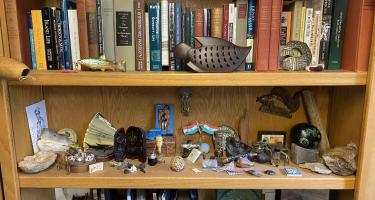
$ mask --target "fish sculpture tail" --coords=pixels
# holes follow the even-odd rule
[[[185,43],[179,43],[174,49],[174,56],[179,59],[186,59],[188,56],[188,52],[193,48],[191,47]]]

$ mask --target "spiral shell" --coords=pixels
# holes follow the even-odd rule
[[[170,164],[171,169],[174,171],[179,172],[183,170],[185,166],[185,163],[183,158],[179,156],[175,156],[177,157],[172,158]]]

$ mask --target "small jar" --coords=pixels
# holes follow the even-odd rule
[[[152,152],[148,158],[148,164],[151,166],[155,166],[157,163],[158,162],[156,154],[153,152],[153,154]]]

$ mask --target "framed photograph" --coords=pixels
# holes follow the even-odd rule
[[[174,106],[171,104],[156,104],[155,106],[156,120],[155,127],[162,130],[165,130],[166,135],[173,135],[174,131]]]
[[[285,144],[286,136],[286,132],[282,131],[259,131],[258,134],[258,141],[262,141],[271,145],[277,145],[284,146]]]

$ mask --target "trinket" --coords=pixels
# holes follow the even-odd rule
[[[201,143],[200,147],[199,148],[200,151],[205,155],[209,153],[210,149],[210,148],[209,144],[205,143]]]
[[[317,162],[319,158],[319,150],[317,149],[307,149],[293,143],[292,142],[291,149],[291,158],[293,163],[297,164],[306,163]]]
[[[249,173],[249,174],[257,177],[261,177],[263,175],[257,170],[249,170],[245,172]]]
[[[242,171],[238,171],[235,167],[235,163],[233,162],[231,162],[226,165],[226,166],[219,168],[213,169],[218,172],[222,172],[223,171],[228,173],[228,175],[232,176],[236,175],[240,175],[244,173]]]
[[[100,163],[97,163],[89,165],[89,173],[91,174],[96,172],[103,171],[104,167],[104,163],[102,162],[98,162]]]
[[[125,134],[125,130],[122,128],[121,128],[117,130],[114,136],[114,149],[113,147],[115,161],[117,162],[121,162],[124,161],[125,157],[125,147],[126,143]]]
[[[146,173],[145,169],[146,167],[144,163],[142,163],[137,167],[139,168],[141,172]]]
[[[18,167],[25,173],[37,173],[47,169],[56,162],[57,154],[53,152],[47,152],[41,151],[32,156],[26,156],[22,161],[18,163]]]
[[[240,168],[248,168],[254,166],[254,163],[249,160],[249,159],[245,157],[243,157],[239,158],[236,162],[236,166]]]
[[[105,57],[102,57],[98,58],[89,58],[80,60],[75,63],[75,68],[79,69],[79,65],[80,66],[82,71],[107,71],[124,72],[126,68],[125,62],[116,63],[106,60]]]
[[[315,173],[328,175],[332,173],[332,171],[327,168],[324,164],[320,163],[303,163],[305,164],[300,164],[299,167],[306,169],[308,169]]]
[[[41,136],[37,143],[40,151],[65,152],[70,146],[74,144],[75,143],[66,136],[55,132],[53,130],[44,128],[42,131]]]
[[[169,135],[173,135],[174,131],[174,108],[173,104],[156,104],[155,107],[156,118],[155,123],[155,128],[162,129],[160,130],[165,130],[165,132],[161,132]]]
[[[218,167],[218,163],[217,161],[213,156],[213,158],[211,157],[210,159],[206,159],[202,160],[202,168],[209,168],[213,169]]]
[[[202,152],[197,149],[193,149],[187,158],[187,160],[191,161],[189,162],[195,163],[202,153]]]
[[[264,174],[272,176],[275,176],[276,174],[276,172],[272,170],[266,170],[265,169]]]
[[[89,145],[93,146],[102,145],[106,145],[113,146],[114,144],[114,136],[117,130],[108,120],[104,118],[104,116],[99,113],[96,113],[96,114],[92,119],[86,131],[83,143],[83,144],[86,149]]]
[[[179,95],[181,103],[181,111],[184,116],[189,116],[190,112],[191,112],[190,109],[191,93],[191,89],[189,88],[184,87],[179,89]]]
[[[18,61],[14,59],[0,56],[0,79],[11,80],[21,81],[26,79],[29,77],[30,69],[30,68],[21,62]]]
[[[186,59],[189,67],[196,72],[231,72],[236,70],[243,62],[245,60],[251,49],[251,47],[240,47],[220,38],[208,37],[194,37],[202,46],[198,49],[193,48],[185,43],[181,43],[176,46],[174,50],[175,57],[181,59]]]
[[[89,152],[94,155],[97,162],[104,162],[112,160],[114,157],[113,150],[113,146],[104,145],[90,146],[89,144],[89,147],[88,152]]]
[[[301,93],[299,92],[295,93],[293,97],[291,95],[285,88],[280,87],[276,87],[274,88],[273,88],[270,94],[267,94],[260,97],[258,97],[256,101],[262,104],[260,108],[259,107],[259,111],[276,115],[283,117],[290,118],[292,118],[292,114],[296,112],[299,109],[300,105],[300,100]],[[283,107],[278,106],[279,104],[283,105]]]
[[[117,170],[123,170],[127,168],[129,168],[127,167],[131,164],[125,161],[123,162],[119,162],[118,165],[116,165]]]
[[[282,170],[286,176],[302,176],[301,170],[298,168],[285,168]]]
[[[182,157],[178,156],[177,156],[173,158],[172,158],[170,163],[170,167],[173,171],[178,172],[182,171],[184,169],[185,165],[184,159]]]
[[[187,158],[190,154],[193,149],[200,148],[200,145],[196,143],[192,143],[192,141],[190,140],[188,140],[187,143],[183,144],[181,144],[182,151],[182,155],[180,155],[184,158]]]
[[[280,60],[282,68],[291,71],[298,71],[305,70],[305,68],[311,64],[312,60],[312,56],[311,51],[307,44],[303,42],[297,41],[291,41],[287,43],[285,47],[281,49],[281,57],[280,55],[281,60]]]
[[[78,173],[85,172],[89,171],[89,165],[93,164],[96,162],[95,157],[93,154],[84,152],[81,147],[75,148],[71,147],[66,151],[64,160],[62,161],[62,165],[66,165],[67,172]]]
[[[152,152],[148,158],[148,164],[151,166],[155,166],[157,163],[158,162],[156,154],[153,152],[153,154]]]
[[[321,136],[320,132],[315,126],[305,123],[301,123],[296,125],[291,129],[291,142],[296,144],[301,147],[309,149],[315,149],[319,148],[319,145],[321,140]]]
[[[124,174],[135,173],[137,172],[137,167],[135,165],[131,164],[129,164],[127,168],[124,169]]]
[[[68,128],[63,128],[65,129],[62,129],[57,132],[58,134],[67,136],[71,141],[73,141],[74,144],[77,143],[77,136],[76,132],[72,129]]]
[[[126,131],[126,138],[125,143],[126,141],[125,148],[125,157],[129,159],[137,159],[141,162],[146,162],[147,158],[146,147],[146,140],[145,133],[141,128],[135,127],[131,126],[133,127],[129,127]]]
[[[358,154],[358,147],[354,144],[348,144],[345,146],[337,147],[329,151],[325,154],[322,156],[324,161],[324,162],[331,171],[336,174],[342,176],[347,176],[355,174],[355,173],[357,169],[356,162],[356,158]]]
[[[226,152],[228,157],[230,156],[234,156],[239,155],[243,153],[244,153],[244,148],[242,144],[241,143],[240,139],[237,137],[228,137],[226,143]]]
[[[192,170],[195,174],[202,173],[202,171],[196,168],[193,168]]]

